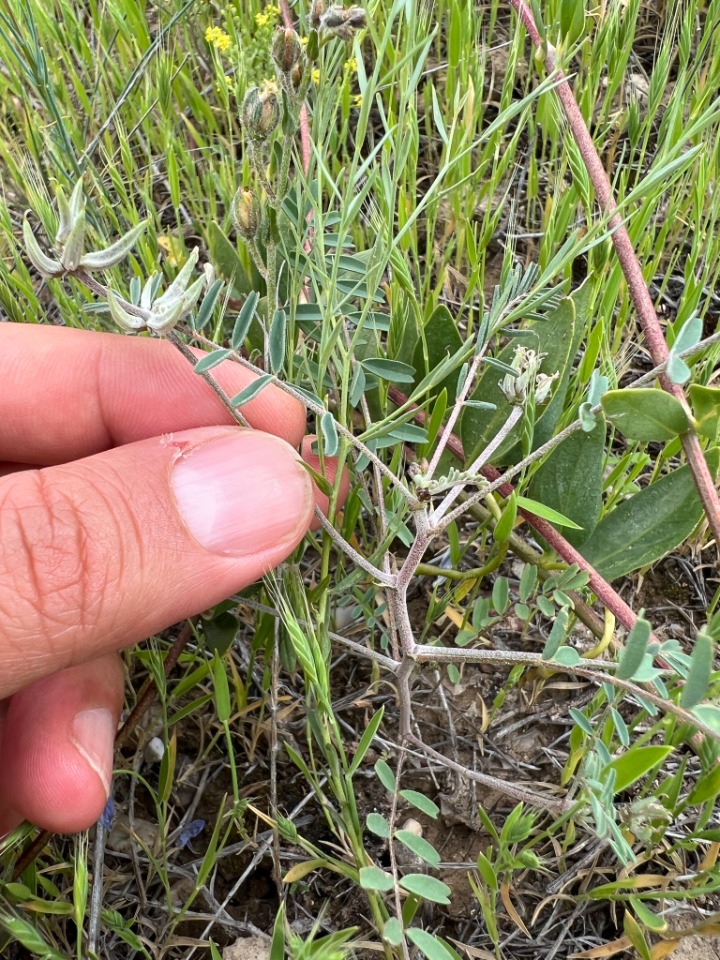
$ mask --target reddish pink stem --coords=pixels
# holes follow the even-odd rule
[[[629,292],[636,309],[639,321],[654,363],[657,367],[668,359],[668,349],[659,320],[638,259],[628,232],[618,213],[610,182],[566,76],[558,67],[554,48],[543,41],[526,0],[509,0],[528,32],[535,47],[545,49],[545,65],[548,72],[560,82],[554,89],[562,105],[570,127],[595,190],[600,206],[604,213],[610,214],[611,239],[627,282]],[[680,437],[704,509],[716,543],[720,548],[720,499],[698,438],[692,430]],[[686,411],[690,412],[682,388],[661,374],[660,380],[662,387],[682,403]]]

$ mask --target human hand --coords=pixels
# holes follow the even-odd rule
[[[54,832],[73,832],[88,827],[102,812],[110,785],[114,738],[123,701],[124,676],[118,650],[217,603],[251,583],[285,559],[309,529],[315,504],[327,506],[295,452],[305,433],[304,407],[271,385],[242,409],[255,431],[239,429],[215,395],[168,342],[59,328],[0,323],[0,368],[3,373],[0,400],[0,837],[25,819]],[[212,372],[229,395],[237,394],[253,375],[228,361]],[[302,455],[315,470],[320,468],[306,438]]]

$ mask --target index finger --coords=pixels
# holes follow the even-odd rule
[[[164,434],[202,426],[231,424],[235,422],[216,395],[168,341],[57,327],[0,322],[0,367],[2,390],[0,397],[0,461],[47,466],[83,458],[110,448]],[[242,409],[251,426],[280,437],[297,448],[305,431],[305,410],[301,404],[271,384]],[[230,396],[236,395],[255,378],[252,372],[228,360],[212,370],[212,375]]]

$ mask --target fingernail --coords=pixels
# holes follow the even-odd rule
[[[288,444],[267,434],[239,430],[200,445],[177,461],[173,469],[171,484],[181,514],[188,529],[198,542],[214,553],[244,556],[262,552],[270,547],[294,546],[307,529],[314,501],[312,482],[300,464],[298,456]]]
[[[70,740],[88,764],[97,774],[105,787],[106,795],[109,795],[111,783],[114,743],[117,725],[111,713],[102,707],[83,711],[75,715],[71,725]]]

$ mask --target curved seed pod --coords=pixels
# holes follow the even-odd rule
[[[127,332],[136,332],[143,329],[146,325],[145,318],[131,314],[122,307],[117,296],[112,289],[108,289],[107,300],[111,316],[115,323]]]
[[[60,258],[64,268],[68,272],[73,272],[78,268],[83,255],[85,240],[85,214],[83,209],[80,215],[74,218],[67,237],[64,244]]]
[[[89,271],[110,269],[125,258],[144,231],[147,224],[147,219],[130,230],[116,241],[103,250],[83,255],[80,261],[80,266]]]
[[[41,248],[36,238],[28,219],[26,218],[23,223],[23,237],[27,253],[31,263],[44,278],[51,278],[59,276],[65,272],[61,262],[48,256]]]
[[[199,247],[194,247],[183,266],[164,294],[155,300],[152,309],[154,311],[159,309],[163,310],[173,301],[184,294],[190,276],[197,262],[199,255]]]

